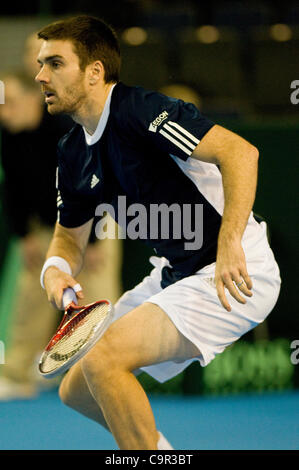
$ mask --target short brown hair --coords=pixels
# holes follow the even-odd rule
[[[106,83],[117,82],[119,81],[121,59],[119,42],[115,32],[107,23],[100,19],[89,15],[81,15],[57,21],[46,26],[37,33],[40,39],[49,40],[70,40],[73,44],[75,53],[78,55],[80,68],[83,72],[87,65],[94,61],[99,60],[103,63],[105,74],[104,78]]]

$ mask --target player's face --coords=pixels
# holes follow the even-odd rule
[[[79,68],[79,59],[73,50],[73,44],[69,41],[53,40],[43,41],[37,60],[41,68],[38,74],[35,78],[36,81],[40,82],[42,91],[45,96],[45,100],[50,114],[58,114],[63,113],[73,115],[77,113],[87,97],[87,91],[85,85],[85,73]]]

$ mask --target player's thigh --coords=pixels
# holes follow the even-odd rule
[[[108,329],[101,339],[83,360],[84,364],[83,367],[92,367],[94,371],[102,369],[111,370],[114,368],[123,368],[132,371],[142,367],[171,360],[176,361],[180,361],[198,356],[200,352],[194,344],[181,334],[166,313],[158,305],[147,302],[137,307],[113,323]]]

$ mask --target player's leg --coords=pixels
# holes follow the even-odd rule
[[[82,414],[88,418],[95,421],[110,431],[110,430],[107,424],[99,406],[93,397],[89,389],[81,368],[81,361],[80,361],[74,365],[64,377],[59,388],[59,396],[62,402],[66,405]],[[138,370],[133,372],[135,376],[139,375],[142,372]]]
[[[80,361],[78,364],[74,365],[64,377],[60,386],[59,394],[63,403],[87,417],[97,422],[102,425],[108,430],[108,427],[99,406],[91,394],[83,375]],[[125,293],[120,299],[115,306],[115,315],[116,319],[129,312],[142,303],[153,294],[161,291],[160,282],[160,276],[159,269],[155,268],[143,281],[132,290]],[[160,432],[159,449],[168,450],[172,448]],[[141,371],[137,369],[133,374],[139,375]]]
[[[87,417],[97,422],[109,431],[110,430],[100,409],[99,406],[91,394],[86,382],[85,378],[83,375],[81,367],[81,363],[76,363],[70,370],[61,382],[59,390],[59,395],[63,403]],[[158,448],[161,450],[168,450],[173,449],[163,434],[159,430],[159,435]],[[142,372],[139,370],[133,372],[136,377]]]
[[[158,435],[153,414],[149,402],[143,389],[132,372],[141,367],[170,360],[182,360],[198,356],[200,352],[195,346],[179,332],[171,320],[161,308],[153,304],[145,303],[130,312],[112,324],[100,341],[82,360],[82,369],[87,381],[89,389],[101,410],[118,444],[121,449],[157,449]]]
[[[91,394],[81,369],[81,361],[80,361],[74,365],[65,376],[62,381],[59,388],[59,396],[63,403],[87,417],[97,422],[108,430],[109,430],[104,417],[99,406]]]
[[[108,431],[109,429],[99,406],[91,394],[82,371],[81,364],[82,361],[77,362],[64,377],[60,385],[59,391],[59,395],[63,403],[73,409],[104,426]],[[155,292],[161,290],[158,280],[158,275],[156,281],[157,286],[155,289],[155,277],[149,276],[132,290],[125,293],[114,306],[114,312],[116,319],[132,310]],[[133,374],[139,375],[141,371],[137,369]],[[91,290],[88,287],[88,292]]]

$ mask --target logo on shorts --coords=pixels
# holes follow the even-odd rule
[[[168,112],[165,110],[157,117],[156,117],[154,121],[150,123],[148,130],[152,132],[156,132],[157,128],[168,116]]]

